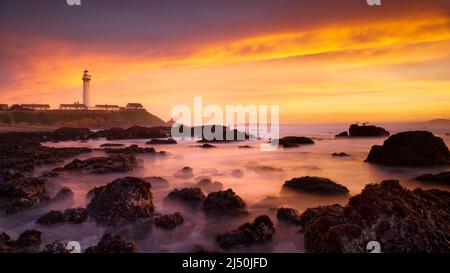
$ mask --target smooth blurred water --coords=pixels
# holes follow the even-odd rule
[[[120,232],[136,243],[140,252],[192,252],[197,245],[207,248],[217,248],[214,237],[220,232],[232,230],[246,221],[252,221],[257,215],[268,214],[275,223],[277,231],[272,241],[259,245],[238,247],[227,250],[233,252],[304,252],[303,237],[298,231],[298,227],[287,225],[276,220],[276,208],[283,206],[296,208],[300,213],[311,207],[336,203],[346,204],[347,198],[322,197],[304,194],[281,194],[280,190],[284,182],[290,178],[308,175],[327,177],[348,187],[352,195],[358,194],[368,183],[376,183],[386,179],[399,179],[403,186],[412,189],[416,187],[450,189],[444,186],[414,181],[411,179],[423,173],[433,173],[450,170],[450,167],[416,168],[389,168],[363,162],[373,144],[382,144],[385,138],[348,138],[334,139],[334,135],[347,129],[347,125],[286,125],[281,127],[281,135],[309,136],[315,138],[315,144],[287,149],[280,148],[272,152],[263,152],[259,150],[259,142],[253,141],[234,143],[215,144],[217,148],[207,149],[200,148],[195,141],[181,141],[176,145],[153,145],[158,151],[163,150],[167,152],[167,156],[139,155],[140,168],[125,174],[92,175],[75,173],[64,173],[58,177],[49,179],[49,188],[53,193],[62,187],[70,187],[75,193],[75,200],[71,203],[64,202],[14,215],[0,215],[0,229],[15,237],[26,229],[34,228],[43,232],[44,243],[49,243],[55,240],[79,240],[83,249],[95,244],[105,231]],[[119,177],[125,176],[161,176],[168,180],[170,185],[168,188],[152,188],[157,213],[172,213],[179,210],[184,215],[185,223],[171,231],[162,230],[151,225],[144,220],[129,226],[108,227],[97,224],[91,219],[80,225],[63,224],[49,227],[34,224],[35,220],[44,213],[52,209],[62,209],[79,206],[86,206],[86,193],[95,186],[104,185]],[[238,218],[215,217],[207,216],[200,210],[162,202],[168,192],[177,187],[184,187],[188,183],[192,183],[201,177],[209,177],[224,184],[224,188],[231,188],[246,201],[251,215]],[[442,137],[448,146],[450,142],[449,128],[424,124],[384,124],[385,128],[394,133],[411,129],[429,130]],[[86,143],[74,142],[45,143],[55,147],[90,147],[97,148],[108,140],[94,140]],[[190,179],[174,178],[174,173],[185,166],[189,166],[194,169],[195,178]],[[146,140],[128,140],[124,141],[110,141],[115,143],[134,144],[147,147]],[[36,168],[34,175],[44,172],[65,163]],[[80,159],[105,155],[101,150],[79,156]],[[244,176],[240,178],[232,177],[231,172],[237,168],[244,172]],[[352,156],[343,158],[330,156],[335,152],[345,152]],[[251,145],[252,149],[239,149],[238,145]]]

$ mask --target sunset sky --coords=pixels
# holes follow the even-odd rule
[[[82,7],[68,7],[65,0],[32,1],[20,0],[0,0],[0,103],[48,103],[55,107],[62,103],[82,102],[82,71],[87,68],[92,74],[92,96],[95,104],[125,104],[129,102],[141,102],[149,111],[165,120],[169,120],[171,108],[177,104],[193,105],[193,96],[202,96],[205,104],[276,104],[280,106],[281,121],[287,123],[424,120],[439,118],[450,118],[450,0],[382,0],[382,7],[369,7],[364,0],[335,1],[331,0],[302,1],[278,0],[199,1],[101,0],[82,0]]]

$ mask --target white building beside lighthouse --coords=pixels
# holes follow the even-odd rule
[[[83,74],[82,81],[83,79],[83,103],[87,108],[92,107],[92,103],[91,99],[90,88],[91,75],[90,75],[88,70],[85,70]]]

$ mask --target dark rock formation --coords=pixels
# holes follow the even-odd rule
[[[109,140],[139,139],[162,138],[166,138],[168,129],[165,127],[154,127],[150,128],[138,126],[134,126],[126,129],[118,128],[112,128],[104,130],[99,131],[91,135],[92,138],[101,138],[103,137]],[[170,128],[169,131],[170,133]]]
[[[288,136],[280,139],[279,140],[279,145],[283,146],[284,148],[299,147],[299,145],[303,145],[314,144],[314,142],[311,138],[305,137],[292,136]]]
[[[184,219],[180,212],[176,212],[176,213],[168,215],[164,215],[157,217],[152,220],[155,225],[164,229],[173,229],[177,226],[182,224],[184,221]]]
[[[38,247],[41,243],[41,232],[36,230],[27,230],[20,234],[19,237],[15,243],[15,245],[22,248],[31,247]]]
[[[341,153],[333,153],[332,156],[337,157],[346,157],[350,156],[350,155],[344,152],[339,152]]]
[[[206,212],[211,213],[223,215],[236,216],[247,214],[247,208],[246,204],[242,198],[235,194],[233,190],[229,189],[228,190],[215,192],[208,194],[203,203],[203,207]]]
[[[161,177],[155,176],[151,177],[146,177],[140,178],[146,182],[150,183],[152,186],[152,188],[165,188],[169,187],[169,182],[165,179]]]
[[[55,171],[69,171],[78,170],[85,171],[96,174],[102,174],[116,172],[127,172],[132,170],[137,167],[137,161],[135,157],[131,155],[120,155],[113,155],[106,157],[95,157],[83,160],[76,159],[64,166],[65,167],[55,169]]]
[[[426,131],[409,131],[393,135],[386,140],[382,146],[377,145],[373,145],[366,160],[368,162],[390,166],[420,166],[443,165],[450,165],[450,154],[449,150],[441,138],[435,136],[431,133]]]
[[[177,143],[174,139],[170,138],[168,139],[151,139],[150,141],[146,142],[146,144],[155,145],[162,145],[177,144]]]
[[[133,145],[123,148],[108,148],[102,149],[108,154],[125,154],[129,155],[142,154],[155,154],[156,152],[157,151],[153,148],[152,147],[148,148],[142,148],[137,145]]]
[[[68,223],[77,224],[83,223],[87,218],[87,213],[86,209],[82,208],[70,208],[72,209],[67,209],[63,212],[55,210],[53,210],[45,214],[38,218],[36,222],[43,225],[51,225],[68,222]]]
[[[207,178],[204,178],[200,180],[194,185],[199,188],[200,188],[206,192],[210,192],[219,191],[223,189],[223,184],[219,182],[215,181],[216,182],[212,182],[211,179]]]
[[[203,193],[200,188],[185,188],[181,189],[175,189],[168,194],[167,199],[172,200],[178,201],[199,202],[203,201],[205,199],[205,195]]]
[[[88,214],[94,218],[109,223],[114,223],[119,220],[125,220],[132,221],[141,218],[145,218],[151,216],[154,210],[152,194],[150,190],[151,184],[144,181],[138,178],[132,177],[126,177],[124,178],[119,178],[110,183],[105,186],[99,187],[94,190],[92,199],[87,206]]]
[[[360,126],[357,124],[352,124],[349,129],[349,135],[353,137],[383,137],[388,136],[391,134],[389,132],[384,129],[384,128],[371,125],[364,125]]]
[[[240,169],[236,169],[231,172],[231,176],[238,178],[240,178],[244,176],[243,170],[242,172]]]
[[[401,187],[398,181],[392,180],[366,186],[362,193],[351,198],[345,208],[338,206],[321,207],[307,210],[302,216],[302,224],[304,231],[305,247],[308,252],[366,252],[366,244],[371,241],[378,241],[381,245],[381,251],[389,253],[396,252],[406,253],[417,252],[436,252],[449,253],[449,247],[448,243],[450,231],[450,192],[438,190],[426,190],[418,189],[411,191]]]
[[[254,148],[252,146],[248,145],[242,145],[237,147],[240,149],[249,149]]]
[[[35,252],[41,243],[41,232],[34,230],[27,230],[18,236],[20,237],[16,240],[11,240],[10,236],[5,233],[0,233],[0,253],[30,253]]]
[[[33,177],[26,177],[19,173],[9,172],[4,172],[0,180],[0,197],[6,201],[6,213],[12,213],[28,209],[38,207],[50,199],[47,194],[46,189],[45,179]]]
[[[246,223],[242,225],[237,229],[233,231],[217,235],[216,239],[221,247],[229,247],[244,244],[248,244],[263,243],[270,240],[275,232],[274,226],[270,218],[266,215],[261,215],[256,218],[253,223]]]
[[[88,128],[77,128],[67,127],[63,127],[58,129],[57,129],[51,133],[46,133],[46,138],[51,141],[61,141],[80,140],[85,140],[89,139],[89,138],[92,133]]]
[[[286,208],[282,207],[277,210],[277,218],[282,221],[293,224],[297,225],[301,224],[301,221],[300,216],[296,210],[292,208]]]
[[[338,138],[341,137],[348,137],[349,135],[347,131],[345,131],[338,134],[334,136]]]
[[[416,180],[426,182],[442,183],[445,184],[450,185],[450,172],[448,171],[444,172],[443,172],[436,174],[424,174],[419,176],[414,179]]]
[[[218,147],[207,143],[205,143],[199,146],[199,147],[208,149],[209,148],[214,148]]]
[[[199,143],[208,142],[230,142],[247,140],[251,137],[245,132],[241,132],[236,129],[231,129],[227,126],[217,125],[203,125],[205,126],[194,127],[190,128],[191,134],[195,138],[200,138]],[[205,136],[205,132],[214,134],[210,136]]]
[[[303,176],[305,177],[294,178],[285,182],[282,188],[309,193],[323,194],[330,195],[340,195],[344,194],[344,195],[349,193],[348,189],[344,186],[333,181],[327,178],[308,176]]]
[[[58,201],[72,199],[74,198],[74,192],[70,189],[66,187],[65,187],[58,191],[57,193],[52,199],[52,201]]]
[[[101,144],[100,147],[110,148],[115,147],[122,147],[126,146],[125,144],[117,143],[103,143],[105,144]]]
[[[175,172],[174,176],[178,178],[189,179],[193,177],[194,177],[193,169],[187,166],[183,168],[182,169]]]
[[[110,254],[117,253],[136,253],[137,251],[136,245],[132,242],[128,241],[124,236],[120,235],[113,236],[109,233],[105,233],[96,246],[92,246],[85,250],[86,253],[112,253]]]

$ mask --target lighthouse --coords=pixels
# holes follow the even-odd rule
[[[91,103],[90,85],[91,77],[88,70],[85,70],[83,74],[82,81],[83,79],[83,104],[88,108],[92,106]]]

